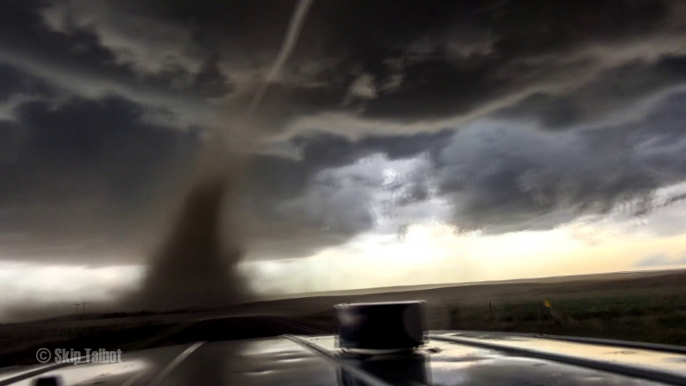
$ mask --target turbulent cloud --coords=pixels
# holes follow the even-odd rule
[[[469,118],[509,106],[521,99],[522,106],[508,113],[520,116],[529,108],[555,126],[567,126],[597,112],[582,112],[585,99],[577,100],[572,94],[608,91],[603,105],[590,103],[585,107],[606,112],[614,108],[607,103],[624,106],[623,92],[636,96],[628,99],[633,101],[670,82],[683,82],[679,75],[660,74],[661,64],[649,75],[655,57],[684,54],[682,19],[683,6],[676,2],[663,1],[551,3],[539,0],[522,5],[515,2],[469,3],[421,2],[394,2],[393,6],[357,1],[314,4],[292,56],[263,102],[260,116],[268,133],[280,130],[288,122],[299,117],[336,111],[373,120],[411,122],[457,117]],[[67,2],[30,3],[5,14],[20,13],[24,26],[8,19],[9,26],[26,34],[23,47],[12,41],[5,50],[36,61],[49,58],[58,65],[67,63],[90,74],[95,67],[99,76],[120,84],[131,84],[131,78],[149,87],[167,86],[180,91],[207,86],[208,75],[214,77],[212,91],[199,91],[199,95],[213,98],[229,96],[234,105],[245,107],[276,54],[294,2],[274,3],[267,17],[259,3],[198,1],[194,2],[73,1]],[[639,78],[638,83],[612,88],[614,73],[625,81]],[[72,60],[80,56],[82,65]]]
[[[547,137],[533,131],[486,123],[482,127],[465,129],[457,134],[452,144],[442,154],[443,171],[442,191],[452,195],[455,208],[455,222],[460,228],[469,230],[477,228],[516,230],[507,228],[514,226],[525,229],[537,226],[536,222],[546,214],[571,207],[581,212],[588,211],[606,212],[618,201],[629,201],[650,194],[658,184],[651,172],[633,160],[631,152],[595,152],[586,138],[580,135],[572,134],[562,138]]]
[[[262,101],[249,136],[289,156],[280,156],[257,150],[246,163],[244,196],[246,236],[260,258],[298,257],[347,241],[360,234],[433,218],[451,222],[458,228],[496,232],[551,228],[586,213],[604,213],[623,205],[640,216],[655,206],[654,190],[684,180],[686,168],[685,98],[686,72],[686,7],[679,1],[610,1],[376,2],[372,1],[313,2],[294,51]],[[118,254],[136,260],[131,252],[153,239],[168,202],[175,201],[209,129],[222,129],[243,113],[278,52],[295,2],[263,3],[239,1],[59,1],[7,0],[0,3],[0,180],[12,182],[0,185],[0,252],[9,259],[36,259],[67,255],[75,261],[103,262]],[[388,205],[406,217],[388,226],[379,215]],[[437,207],[445,204],[451,216],[443,216]],[[231,138],[240,145],[245,138]]]
[[[673,88],[681,86],[686,82],[686,56],[665,55],[653,60],[637,60],[599,73],[590,81],[561,95],[542,92],[534,93],[525,97],[518,103],[501,110],[495,114],[503,118],[534,118],[543,129],[557,130],[580,125],[587,125],[602,118],[636,119],[636,107],[640,113],[650,107],[650,101],[643,100],[647,96],[659,95]]]
[[[683,129],[686,117],[670,114],[674,101],[683,98],[683,94],[675,94],[665,99],[642,119],[618,126],[555,135],[500,121],[478,123],[457,132],[451,145],[445,148],[439,158],[442,191],[454,198],[454,223],[461,229],[483,228],[496,232],[541,228],[546,229],[571,220],[569,209],[575,216],[584,213],[606,213],[618,205],[629,204],[637,214],[646,212],[653,206],[652,195],[657,188],[683,181],[686,175],[683,153],[686,145]]]
[[[99,44],[113,54],[114,63],[126,66],[143,75],[156,75],[162,73],[184,72],[193,74],[199,72],[203,62],[201,54],[193,49],[191,31],[170,23],[153,18],[144,17],[134,12],[124,13],[110,2],[71,1],[67,2],[55,2],[40,11],[46,25],[54,31],[65,34],[71,34],[76,31],[86,31],[96,36]]]
[[[422,134],[411,136],[369,137],[354,141],[328,134],[299,138],[294,141],[300,150],[301,158],[293,159],[264,155],[254,157],[248,170],[246,205],[251,221],[246,222],[254,249],[252,255],[261,257],[303,257],[323,248],[343,243],[359,234],[379,227],[380,216],[389,216],[388,210],[429,199],[428,174],[430,153],[437,153],[452,133],[445,131],[434,134]]]
[[[47,87],[41,82],[30,74],[21,71],[14,67],[0,64],[0,83],[2,86],[0,89],[0,102],[6,102],[12,97],[20,95],[27,95],[44,94],[48,92]]]
[[[0,166],[0,179],[13,182],[0,185],[2,208],[0,212],[0,231],[25,235],[13,242],[3,242],[2,251],[4,256],[43,259],[67,254],[72,259],[97,263],[99,254],[111,255],[112,250],[131,253],[130,247],[137,232],[150,226],[150,216],[162,208],[156,208],[166,189],[178,188],[199,144],[197,133],[183,133],[141,122],[145,112],[140,106],[121,99],[110,98],[97,101],[73,99],[58,107],[39,101],[22,104],[16,111],[17,121],[3,128],[2,134],[8,137],[3,143],[3,162]],[[137,240],[138,248],[143,240]]]
[[[509,2],[486,4],[400,2],[393,7],[363,2],[314,6],[310,31],[315,30],[326,37],[321,49],[308,50],[310,60],[330,60],[340,76],[323,72],[316,76],[329,76],[324,90],[285,88],[272,97],[282,103],[303,98],[319,105],[324,95],[333,100],[319,109],[340,110],[342,105],[368,119],[412,122],[459,116],[471,117],[504,107],[530,94],[543,93],[562,97],[580,86],[600,88],[593,82],[602,81],[603,72],[622,68],[635,60],[684,53],[683,37],[678,16],[682,7],[674,2],[623,2],[607,1],[600,4],[585,1],[572,4],[532,2],[525,5]],[[645,96],[650,90],[629,84],[624,88]],[[653,88],[670,82],[666,74]],[[618,89],[618,105],[622,105],[622,90]],[[305,28],[303,40],[313,39]]]

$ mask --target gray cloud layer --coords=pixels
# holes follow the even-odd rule
[[[480,228],[490,232],[551,228],[584,213],[603,213],[628,202],[637,214],[648,211],[655,189],[684,180],[684,119],[686,68],[686,7],[678,1],[472,2],[421,2],[315,1],[292,57],[263,100],[253,136],[295,151],[295,158],[257,153],[249,162],[244,195],[247,234],[258,255],[268,257],[299,257],[326,246],[340,244],[376,225],[370,197],[385,188],[397,192],[392,206],[411,206],[440,196],[451,204],[451,221],[461,230]],[[55,2],[9,0],[0,3],[0,249],[4,259],[52,259],[93,264],[121,262],[153,244],[169,204],[178,198],[206,131],[227,124],[229,118],[243,110],[278,51],[294,2],[270,2],[268,12],[260,2],[77,1]],[[387,185],[352,177],[342,185],[336,170],[378,153],[392,160],[422,157],[430,166]],[[326,120],[335,113],[349,128]],[[305,117],[317,126],[296,126]]]

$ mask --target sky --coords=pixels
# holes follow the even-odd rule
[[[242,149],[240,188],[230,207],[240,209],[241,260],[236,267],[254,293],[265,295],[386,286],[493,280],[686,266],[686,4],[680,1],[485,1],[481,2],[397,1],[313,1],[291,53],[271,82],[248,124],[242,118],[269,75],[284,40],[296,1],[8,0],[0,2],[0,321],[18,304],[70,304],[74,301],[109,299],[140,284],[198,170],[198,160],[219,131],[232,149]]]

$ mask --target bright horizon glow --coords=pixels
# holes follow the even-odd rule
[[[686,219],[686,201],[679,201],[667,207],[659,207],[647,216],[635,218],[619,209],[605,216],[587,216],[550,230],[513,232],[491,235],[476,231],[458,234],[451,225],[436,221],[427,221],[409,226],[403,238],[389,231],[388,224],[381,224],[381,230],[368,232],[357,236],[344,245],[324,249],[308,257],[271,261],[248,261],[241,263],[239,268],[249,279],[250,285],[258,295],[267,296],[384,287],[511,280],[518,279],[686,267]],[[43,265],[34,263],[0,262],[0,291],[5,295],[0,306],[0,320],[4,309],[23,302],[40,301],[69,305],[74,301],[105,301],[115,299],[117,295],[138,285],[143,277],[146,267],[142,265],[95,267],[68,265]],[[656,197],[657,202],[686,188],[686,183],[658,190]]]

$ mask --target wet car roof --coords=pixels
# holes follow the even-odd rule
[[[235,385],[241,384],[258,385],[514,385],[629,385],[686,384],[686,356],[676,348],[672,352],[647,345],[635,344],[624,347],[606,342],[581,342],[515,334],[464,332],[436,332],[429,335],[428,344],[413,352],[378,355],[352,355],[337,349],[335,336],[286,336],[264,339],[197,343],[124,353],[122,363],[104,365],[86,364],[65,366],[16,382],[11,381],[34,368],[0,374],[0,384],[29,385],[39,376],[59,375],[67,385]]]

